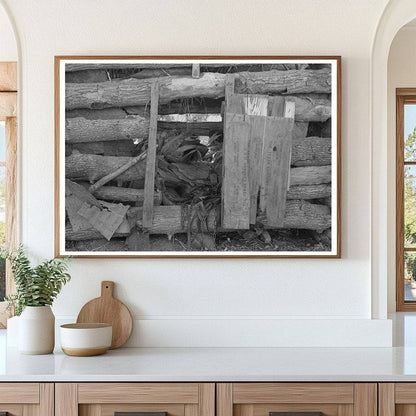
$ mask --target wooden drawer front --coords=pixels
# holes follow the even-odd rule
[[[38,404],[40,400],[39,383],[0,383],[0,403],[8,403],[31,404]]]
[[[372,383],[254,383],[222,383],[217,385],[217,416],[269,416],[270,412],[287,412],[291,413],[320,412],[325,416],[377,416],[377,385]]]
[[[87,383],[82,383],[78,385],[78,403],[172,403],[188,403],[197,404],[199,401],[199,385],[196,383],[172,383],[162,384],[152,383],[148,384],[142,383],[111,383],[107,384]]]
[[[56,416],[114,416],[115,412],[166,412],[168,416],[215,416],[215,384],[211,383],[81,383],[77,384],[59,383],[55,388]]]
[[[249,383],[245,384],[233,384],[233,400],[234,404],[241,403],[253,404],[258,403],[335,403],[350,404],[354,403],[354,399],[353,384],[349,383],[318,383],[314,384],[294,383]]]
[[[50,383],[0,383],[0,412],[7,412],[8,416],[54,416],[54,385]]]

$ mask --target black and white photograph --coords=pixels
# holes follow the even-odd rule
[[[341,59],[337,57],[88,57],[55,57],[56,107],[56,256],[131,257],[340,257],[340,187]]]

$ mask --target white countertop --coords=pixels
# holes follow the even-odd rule
[[[37,381],[42,382],[111,381],[124,382],[157,381],[204,381],[208,382],[235,381],[397,381],[416,381],[416,347],[381,348],[127,348],[110,351],[103,356],[81,358],[67,356],[57,349],[55,354],[32,356],[19,354],[16,349],[6,348],[4,331],[0,331],[0,381]]]

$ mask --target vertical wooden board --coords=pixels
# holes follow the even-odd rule
[[[246,116],[250,124],[249,155],[249,178],[250,200],[250,224],[255,224],[257,216],[258,197],[260,189],[262,167],[263,151],[263,145],[266,122],[267,117],[253,116]]]
[[[40,397],[39,410],[39,414],[42,416],[54,416],[54,404],[55,406],[54,397],[55,385],[52,383],[41,383],[39,386]]]
[[[79,416],[102,416],[102,406],[98,404],[93,404],[91,405],[80,405],[79,408]],[[114,412],[112,412],[112,415],[114,415]]]
[[[199,405],[195,404],[187,404],[185,405],[184,406],[184,415],[187,416],[199,416]]]
[[[143,225],[144,229],[151,226],[153,222],[153,211],[154,189],[156,162],[157,132],[157,119],[159,95],[159,84],[156,80],[151,87],[151,102],[150,117],[149,134],[147,155],[145,179],[144,190],[143,215]]]
[[[244,114],[248,115],[267,116],[268,111],[269,97],[260,95],[243,95],[244,109]]]
[[[215,416],[215,383],[200,383],[199,386],[199,416]]]
[[[249,229],[250,205],[249,176],[248,156],[250,132],[250,125],[246,122],[232,120],[233,114],[226,112],[226,122],[224,134],[224,141],[223,145],[225,150],[223,158],[224,173],[222,187],[222,201],[223,209],[222,226],[226,229]]]
[[[39,405],[25,405],[27,404],[23,405],[23,416],[42,416],[44,415],[40,413],[39,409]],[[49,416],[48,414],[44,416]],[[13,413],[12,415],[14,416]]]
[[[192,78],[200,78],[200,65],[199,63],[196,63],[192,64]]]
[[[216,407],[217,413],[216,411],[217,416],[233,416],[233,383],[218,383],[216,386]]]
[[[354,416],[377,416],[377,383],[354,383]]]
[[[378,385],[379,389],[378,399],[379,405],[379,416],[395,416],[395,387],[394,383],[381,383]]]
[[[348,404],[342,404],[338,405],[338,416],[354,416],[354,405]]]
[[[291,136],[293,127],[293,120],[291,119],[276,117],[268,117],[266,124],[263,151],[263,163],[260,194],[260,209],[265,212],[268,224],[275,226],[281,226],[285,214],[286,204],[286,198],[288,183],[290,165],[291,145],[292,140]]]
[[[78,416],[78,385],[74,383],[55,383],[55,416]]]
[[[268,113],[269,116],[278,117],[283,117],[284,115],[285,99],[285,97],[281,96],[274,96],[269,98]]]

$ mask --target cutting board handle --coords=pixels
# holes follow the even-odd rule
[[[113,297],[114,286],[115,286],[114,282],[110,281],[102,281],[101,286],[101,297]]]

